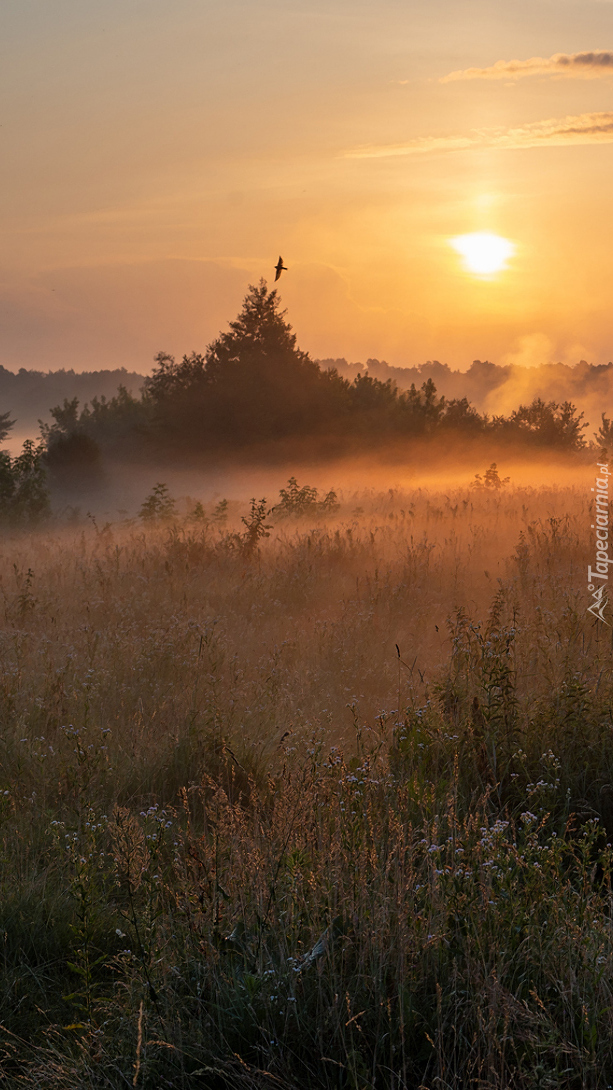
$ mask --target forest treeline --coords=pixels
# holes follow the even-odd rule
[[[332,368],[323,368],[297,347],[296,337],[281,310],[277,294],[263,280],[248,291],[239,315],[203,353],[193,352],[179,361],[163,351],[156,356],[154,369],[137,396],[122,383],[114,397],[97,396],[82,408],[76,396],[51,409],[52,423],[40,422],[40,442],[29,446],[26,460],[31,475],[43,468],[58,479],[76,472],[94,479],[102,456],[219,457],[276,449],[326,456],[392,447],[397,450],[426,439],[442,443],[441,450],[477,439],[490,441],[492,446],[579,452],[587,449],[585,415],[570,401],[555,402],[537,398],[501,416],[479,412],[466,396],[449,398],[439,393],[432,377],[401,391],[394,381],[359,372],[351,380]],[[0,469],[5,493],[19,494],[18,462],[3,451]],[[603,413],[600,430],[592,436],[599,446],[607,445],[613,436],[612,423]],[[11,425],[8,412],[2,418],[5,435]]]
[[[39,418],[46,419],[51,406],[62,404],[63,400],[77,397],[81,403],[91,402],[92,398],[103,396],[110,398],[114,396],[120,384],[132,391],[138,392],[144,380],[144,375],[121,368],[81,372],[68,369],[47,372],[22,368],[15,373],[0,365],[0,409],[10,409],[11,415],[17,422],[17,428],[21,434],[35,435]]]
[[[349,362],[344,358],[328,358],[317,360],[323,369],[336,369],[342,377],[353,380],[357,374],[366,372],[382,381],[392,380],[402,392],[414,384],[418,387],[431,378],[439,393],[448,398],[466,397],[480,411],[501,412],[522,402],[531,402],[535,397],[548,401],[554,396],[558,401],[570,400],[597,420],[600,414],[599,406],[609,406],[613,400],[613,363],[594,364],[581,360],[577,364],[520,362],[505,364],[497,364],[487,360],[475,359],[467,370],[457,370],[437,360],[430,360],[415,366],[395,366],[376,358],[369,358],[364,362]]]

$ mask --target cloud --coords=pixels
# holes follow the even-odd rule
[[[519,127],[475,129],[470,134],[430,137],[419,137],[401,144],[381,145],[364,145],[345,151],[342,157],[356,159],[383,158],[441,151],[451,151],[488,148],[513,149],[607,143],[613,142],[613,112],[598,112],[532,122]]]
[[[351,159],[382,158],[407,155],[422,152],[429,152],[441,150],[463,150],[471,148],[476,144],[475,136],[443,136],[441,137],[420,137],[406,143],[386,145],[362,145],[344,152],[342,157]]]
[[[551,75],[574,78],[596,78],[613,74],[613,51],[599,50],[571,54],[557,53],[548,58],[534,57],[523,61],[517,60],[506,61],[500,60],[486,68],[473,67],[468,69],[455,71],[441,78],[438,82],[445,83],[463,80],[483,79],[490,80],[497,79],[514,80],[534,75]]]
[[[537,147],[546,145],[555,146],[563,146],[569,144],[583,144],[604,143],[613,142],[613,112],[598,112],[566,117],[561,119],[549,119],[506,130],[498,136],[493,135],[492,142],[495,146],[510,148]]]

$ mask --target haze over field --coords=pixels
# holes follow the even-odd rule
[[[613,416],[611,201],[613,154],[613,0],[24,0],[0,3],[0,791],[0,1082],[27,1090],[571,1090],[613,1087],[613,624],[610,595]]]
[[[3,163],[0,363],[7,367],[146,370],[160,348],[178,354],[207,344],[237,309],[248,282],[270,273],[280,251],[289,269],[281,284],[302,347],[316,357],[377,358],[405,367],[435,358],[464,370],[475,358],[525,365],[553,361],[606,363],[612,356],[609,311],[613,274],[608,254],[613,128],[613,4],[599,0],[490,0],[364,3],[353,0],[216,4],[178,0],[174,4],[83,0],[5,0],[0,11]],[[471,273],[449,240],[489,230],[514,246],[506,268],[492,276]]]
[[[534,1090],[544,1070],[547,1084],[563,1090],[602,1085],[613,1070],[613,938],[610,919],[613,814],[612,679],[610,631],[586,613],[581,571],[592,546],[590,501],[584,488],[525,487],[490,480],[489,487],[363,491],[337,504],[287,487],[284,505],[262,523],[258,504],[159,512],[137,521],[53,526],[0,538],[1,887],[0,1040],[7,1079],[29,1090],[128,1085],[220,1090],[323,1090],[500,1087]]]

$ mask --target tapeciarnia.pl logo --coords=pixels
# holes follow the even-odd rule
[[[588,590],[591,594],[592,601],[586,610],[605,624],[611,623],[604,618],[604,611],[608,601],[609,564],[613,564],[613,558],[609,558],[609,484],[610,472],[608,463],[596,463],[600,474],[596,479],[596,484],[591,490],[595,495],[595,523],[590,527],[595,530],[596,557],[595,568],[588,564]]]

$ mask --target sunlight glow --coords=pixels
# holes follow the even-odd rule
[[[465,266],[471,272],[482,275],[492,274],[505,268],[508,260],[514,252],[516,247],[511,241],[500,236],[487,232],[479,232],[460,236],[449,240],[452,247],[463,257]]]

